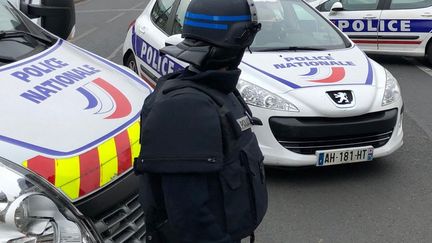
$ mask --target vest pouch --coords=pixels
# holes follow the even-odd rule
[[[248,173],[245,167],[241,166],[237,157],[234,162],[226,164],[223,170],[219,174],[223,196],[225,216],[225,221],[227,230],[233,238],[238,239],[244,238],[248,236],[253,232],[255,223],[254,215],[251,213],[253,209],[251,198],[250,187],[248,181]]]
[[[248,175],[249,177],[249,183],[251,184],[253,205],[256,214],[255,219],[256,226],[258,226],[262,220],[266,212],[268,204],[268,195],[265,180],[265,175],[264,166],[263,162],[264,158],[254,134],[253,133],[254,139],[250,139],[249,143],[242,149],[242,159],[243,163],[247,163],[245,167],[247,167],[249,171]]]

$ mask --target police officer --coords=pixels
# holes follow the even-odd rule
[[[237,68],[247,47],[251,44],[260,27],[252,0],[192,0],[186,12],[183,31],[184,41],[177,45],[164,48],[160,51],[190,64],[184,71],[166,76],[160,79],[155,90],[145,101],[141,116],[141,152],[134,165],[135,171],[140,177],[140,199],[145,213],[147,232],[146,242],[201,243],[232,243],[248,237],[253,241],[253,232],[263,218],[267,208],[267,193],[264,174],[263,157],[251,127],[260,123],[259,119],[254,118],[236,88],[241,71]]]

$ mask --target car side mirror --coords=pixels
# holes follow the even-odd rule
[[[41,26],[45,29],[61,38],[66,39],[72,34],[74,29],[75,23],[75,8],[73,0],[41,0],[39,4],[33,4],[28,0],[20,0],[20,10],[24,13],[30,18],[41,18]]]
[[[339,11],[340,11],[344,10],[343,6],[341,2],[335,2],[332,6],[330,10],[330,14],[335,14]]]
[[[185,39],[181,37],[181,34],[176,34],[171,36],[170,36],[166,39],[165,44],[165,46],[174,46],[178,44],[184,40]]]

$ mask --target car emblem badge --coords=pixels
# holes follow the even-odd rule
[[[342,108],[346,108],[353,107],[355,104],[353,92],[349,90],[339,90],[337,91],[328,91],[327,93],[328,95],[336,106]]]

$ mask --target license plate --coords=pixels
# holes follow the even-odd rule
[[[364,147],[360,147],[344,149],[326,150],[316,151],[317,159],[316,166],[324,166],[340,164],[360,162],[373,160],[373,154],[374,148],[371,146]]]

